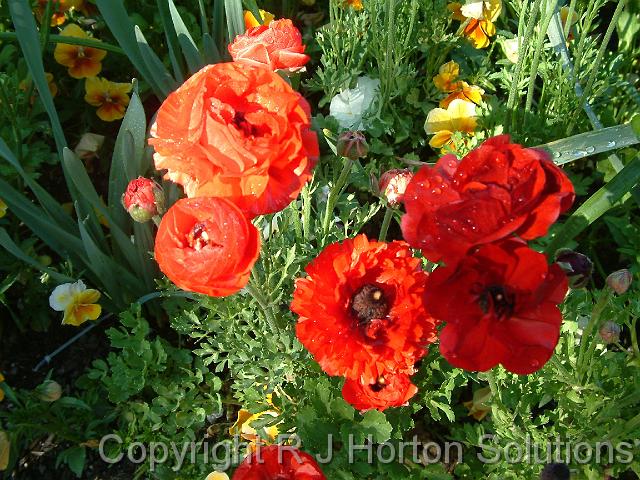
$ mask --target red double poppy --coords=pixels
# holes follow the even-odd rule
[[[245,459],[233,474],[232,480],[326,480],[326,478],[313,458],[308,454],[292,447],[277,445],[258,446],[256,451]]]
[[[367,383],[359,381],[346,379],[342,391],[343,398],[355,408],[361,410],[377,409],[381,411],[391,407],[397,407],[405,405],[418,391],[417,387],[412,383],[409,376],[405,374],[382,374],[375,382]]]

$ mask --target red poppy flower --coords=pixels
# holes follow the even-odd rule
[[[280,69],[291,71],[301,70],[310,59],[308,55],[304,54],[305,47],[302,43],[302,35],[289,19],[274,20],[268,24],[251,28],[244,34],[238,35],[228,48],[233,60],[247,65],[265,68],[273,71]]]
[[[429,260],[451,262],[464,255],[471,247],[495,241],[514,234],[528,240],[545,235],[550,225],[572,205],[575,196],[573,186],[563,171],[554,164],[545,152],[510,143],[509,136],[503,135],[489,139],[458,162],[453,154],[442,157],[435,167],[425,166],[414,176],[405,193],[406,214],[402,220],[402,229],[405,240],[415,247],[420,248]]]
[[[417,387],[412,383],[409,376],[404,374],[384,374],[379,377],[376,382],[368,383],[347,379],[344,384],[342,392],[343,398],[355,408],[361,410],[377,409],[382,411],[390,407],[397,407],[405,405],[418,391]]]
[[[235,205],[228,200],[216,198],[179,199],[163,217],[158,230],[155,245],[155,257],[162,272],[179,287],[185,290],[217,297],[230,295],[237,292],[247,284],[251,270],[259,255],[260,245],[259,232]]]
[[[256,452],[246,458],[234,473],[232,480],[327,480],[312,456],[295,448],[277,445],[265,446],[258,445]]]
[[[250,217],[279,211],[286,207],[298,194],[311,175],[312,168],[319,153],[317,135],[310,130],[310,111],[308,103],[278,75],[268,70],[235,63],[221,63],[204,67],[167,98],[159,110],[149,143],[154,146],[156,152],[154,156],[156,169],[168,169],[167,178],[183,185],[188,197],[219,197],[231,200]]]
[[[297,279],[291,310],[299,315],[297,335],[302,344],[308,349],[325,372],[330,375],[341,376],[366,383],[375,382],[384,373],[413,373],[413,366],[426,352],[427,345],[435,340],[436,334],[435,322],[425,311],[423,300],[427,274],[420,269],[420,260],[411,256],[411,250],[405,242],[386,243],[368,240],[364,234],[329,246],[306,268],[308,277]]]
[[[565,274],[557,264],[548,265],[546,257],[528,247],[522,240],[510,239],[504,241],[485,245],[465,257],[455,266],[439,267],[430,275],[425,296],[427,307],[432,315],[447,323],[440,333],[440,352],[454,366],[473,371],[485,371],[500,364],[513,373],[528,374],[537,371],[549,360],[558,341],[562,317],[557,305],[562,302],[568,289],[568,282]]]

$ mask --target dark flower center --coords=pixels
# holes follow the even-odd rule
[[[377,380],[376,383],[370,385],[370,389],[375,393],[377,393],[381,391],[388,386],[384,377],[385,376],[380,376]]]
[[[492,310],[500,321],[512,315],[515,307],[515,295],[507,290],[505,286],[501,285],[493,285],[486,288],[480,295],[480,306],[485,314]]]
[[[188,246],[198,251],[208,245],[210,241],[210,238],[206,228],[206,225],[202,222],[195,224],[191,231],[186,235]]]
[[[243,131],[246,136],[259,136],[260,132],[258,128],[250,123],[246,120],[244,112],[236,111],[234,117],[233,122],[238,129]]]
[[[351,310],[358,320],[358,325],[366,325],[374,319],[382,319],[389,313],[389,305],[382,289],[374,285],[366,284],[356,291],[352,297],[351,302]]]

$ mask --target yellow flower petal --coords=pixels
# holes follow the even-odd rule
[[[108,53],[104,50],[83,46],[60,43],[56,45],[54,52],[54,59],[60,64],[69,68],[69,75],[75,78],[83,78],[95,76],[101,71],[102,66],[101,62]],[[65,27],[61,33],[62,36],[68,36],[78,38],[90,38],[78,25],[72,24]]]
[[[10,440],[8,434],[4,431],[0,431],[0,471],[4,471],[8,466],[10,454],[11,447]]]
[[[429,145],[435,149],[438,149],[451,142],[451,137],[453,132],[446,130],[444,130],[437,133],[433,136],[429,142]]]
[[[245,26],[247,30],[254,27],[260,26],[262,24],[256,18],[253,13],[248,10],[244,12],[244,16]],[[268,25],[276,18],[273,14],[267,11],[260,9],[259,11],[261,16],[263,20],[263,25]]]
[[[228,474],[221,472],[216,471],[211,473],[204,479],[207,480],[229,480]]]
[[[65,310],[65,314],[62,323],[66,325],[78,326],[89,320],[96,320],[100,315],[102,306],[93,304],[89,305],[74,304]]]
[[[482,95],[484,94],[484,90],[480,87],[474,85],[470,85],[463,81],[459,81],[457,89],[439,103],[441,108],[447,108],[453,100],[458,99],[469,101],[478,105],[482,103]]]
[[[477,125],[476,116],[476,106],[474,103],[459,99],[457,99],[452,101],[447,110],[449,113],[453,132],[454,131],[459,131],[469,133],[473,133]]]
[[[435,108],[428,113],[427,118],[425,124],[425,130],[427,134],[432,134],[436,133],[440,131],[447,130],[451,128],[451,117],[449,111],[441,108]]]
[[[0,200],[0,218],[4,217],[5,216],[8,209],[8,207],[6,203],[1,199]]]

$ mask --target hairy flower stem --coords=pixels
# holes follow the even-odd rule
[[[338,179],[331,189],[328,196],[326,208],[323,220],[322,232],[324,241],[327,237],[329,230],[331,219],[333,215],[333,211],[336,205],[338,199],[346,183],[353,164],[353,160],[343,157],[344,162],[342,170]]]
[[[378,239],[380,242],[384,242],[386,238],[389,226],[390,226],[390,222],[393,216],[393,209],[387,205],[384,217],[380,231]]]
[[[259,305],[272,332],[279,337],[281,330],[276,321],[276,319],[267,300],[260,290],[254,286],[250,280],[245,287],[245,289],[250,295]]]
[[[587,325],[582,334],[578,356],[576,363],[577,378],[582,382],[584,375],[584,365],[586,361],[585,356],[588,344],[595,344],[596,339],[592,338],[594,330],[596,330],[600,322],[600,317],[611,297],[612,293],[611,289],[605,288],[601,293],[592,311],[591,317]]]

